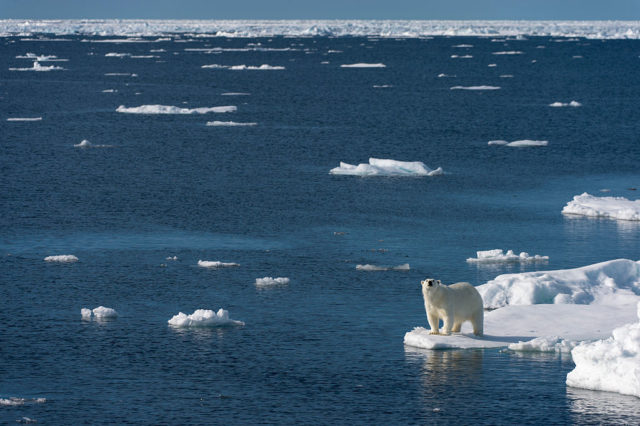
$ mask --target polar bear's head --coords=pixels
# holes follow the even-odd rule
[[[438,286],[442,285],[441,281],[429,278],[428,278],[420,282],[422,286],[423,291],[429,291]]]

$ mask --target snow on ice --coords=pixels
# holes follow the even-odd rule
[[[490,263],[513,262],[524,262],[547,261],[550,257],[538,255],[531,256],[526,252],[522,252],[517,256],[512,250],[508,250],[505,254],[502,249],[493,249],[495,250],[477,251],[477,258],[468,258],[466,261],[470,263]]]
[[[344,175],[369,176],[432,176],[444,174],[441,166],[434,170],[428,167],[422,162],[407,162],[388,159],[382,159],[370,158],[368,164],[362,163],[357,166],[342,162],[340,162],[340,166],[330,170],[329,174]]]
[[[175,327],[214,327],[221,326],[244,325],[244,322],[231,319],[230,320],[228,311],[221,308],[216,312],[212,310],[201,309],[197,309],[193,314],[187,315],[181,312],[168,320],[168,324]]]
[[[562,213],[569,215],[576,215],[633,221],[640,221],[640,200],[631,201],[623,197],[598,197],[585,193],[577,195],[563,208]]]

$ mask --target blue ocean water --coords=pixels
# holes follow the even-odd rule
[[[36,41],[13,37],[0,38],[0,268],[0,398],[25,398],[24,405],[0,405],[0,422],[12,423],[25,416],[49,424],[102,423],[231,423],[498,424],[531,423],[565,424],[638,423],[640,416],[638,398],[566,388],[564,379],[573,366],[570,357],[497,351],[420,351],[403,345],[404,332],[427,323],[418,282],[427,276],[479,285],[502,273],[576,267],[617,258],[640,258],[640,225],[630,222],[564,217],[559,211],[573,196],[585,192],[637,199],[640,120],[639,41],[535,38],[494,42],[490,38],[440,37],[431,39],[307,38],[280,37],[245,39],[175,37],[162,41],[115,43],[100,37],[64,36],[65,41]],[[435,177],[363,177],[329,175],[339,162],[364,163],[371,157],[423,162],[446,173]],[[222,307],[246,326],[208,329],[173,329],[166,324],[174,314]],[[464,262],[477,251],[496,248],[550,256],[548,263],[480,267]],[[118,113],[115,108],[157,104],[189,108],[235,105],[237,112],[221,114],[142,115]],[[31,67],[32,61],[15,58],[28,52],[57,56],[69,62],[43,62],[66,70],[45,72],[12,71],[8,68]],[[81,321],[80,308],[102,305],[116,309],[120,317],[111,321]],[[548,146],[517,149],[486,144],[493,140],[548,140]],[[287,69],[260,71],[200,68],[207,64],[283,66]],[[411,271],[357,272],[356,264],[411,265]],[[261,289],[253,283],[262,276],[290,277],[290,284]],[[199,259],[239,263],[241,267],[212,270],[196,266]],[[81,260],[71,264],[46,263],[44,256],[73,253]],[[210,127],[206,121],[258,122],[248,127]],[[356,62],[384,63],[387,68],[340,68]],[[501,86],[493,91],[449,90],[454,86]],[[549,103],[579,101],[582,107],[551,108]],[[39,122],[5,121],[13,117],[43,117]],[[95,147],[73,147],[87,138]],[[522,54],[493,55],[499,51],[518,51]]]

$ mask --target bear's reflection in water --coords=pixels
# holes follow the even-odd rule
[[[449,387],[460,388],[460,383],[464,382],[466,387],[471,388],[481,385],[483,373],[483,361],[484,355],[483,350],[427,350],[405,346],[405,355],[408,361],[421,363],[420,372],[424,391],[429,395],[442,394],[442,387]]]

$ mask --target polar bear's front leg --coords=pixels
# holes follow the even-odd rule
[[[430,311],[427,315],[428,319],[429,327],[430,325],[431,330],[430,334],[439,334],[439,316],[435,313],[430,313]]]

